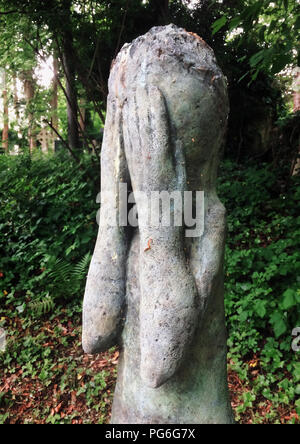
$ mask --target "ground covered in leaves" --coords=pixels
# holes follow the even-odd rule
[[[0,355],[0,423],[15,424],[33,423],[38,424],[50,423],[55,424],[63,424],[105,423],[109,422],[116,377],[119,352],[115,347],[108,352],[94,356],[84,354],[81,347],[81,328],[80,307],[75,305],[66,308],[57,308],[54,314],[42,318],[29,320],[24,317],[16,317],[4,316],[8,333],[7,351]],[[254,394],[255,381],[263,375],[258,356],[253,356],[245,363],[247,370],[247,378],[242,378],[233,361],[228,362],[228,379],[232,405],[238,422],[247,424],[258,423],[295,423],[300,422],[295,409],[283,404],[274,408],[271,401],[261,396],[257,398]]]
[[[106,353],[95,356],[83,354],[80,339],[81,332],[80,317],[75,309],[61,309],[47,319],[32,320],[29,324],[24,318],[8,319],[8,339],[7,352],[2,355],[0,373],[0,423],[70,423],[74,424],[89,423],[106,423],[109,418],[116,375],[116,370],[119,352],[113,349]]]

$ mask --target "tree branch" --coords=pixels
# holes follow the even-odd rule
[[[119,35],[114,58],[116,58],[117,55],[119,51],[120,47],[121,39],[125,26],[126,19],[128,11],[129,5],[129,0],[127,0],[125,8],[125,11],[123,17],[121,26]]]
[[[88,179],[94,181],[94,177],[87,171],[84,171],[84,168],[83,168],[80,160],[68,144],[59,133],[53,126],[52,123],[45,119],[44,122],[48,124],[48,125],[54,132],[59,138],[65,146],[70,153],[71,155],[77,163],[80,170],[84,172],[84,176]],[[94,160],[92,156],[91,158],[93,163],[94,163]]]
[[[74,152],[70,147],[68,144],[59,133],[56,128],[52,125],[52,123],[45,119],[45,123],[49,124],[48,125],[54,133],[55,133],[65,146],[72,156],[76,161],[76,162],[80,164],[80,160]]]
[[[9,11],[0,11],[0,15],[6,15],[19,13],[20,14],[27,14],[28,12],[24,10],[20,11],[21,10],[11,10]]]

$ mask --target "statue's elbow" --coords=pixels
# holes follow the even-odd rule
[[[103,336],[97,335],[99,336],[92,335],[87,332],[86,333],[84,329],[83,331],[82,338],[82,347],[85,353],[90,354],[96,354],[104,352],[108,350],[112,347],[117,343],[115,335],[110,335],[105,337]]]
[[[96,354],[97,354],[99,349],[98,346],[97,341],[94,341],[87,337],[83,334],[82,337],[82,346],[84,353],[91,354],[89,355]]]

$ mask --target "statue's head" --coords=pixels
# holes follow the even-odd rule
[[[165,98],[170,120],[170,128],[173,139],[182,144],[186,159],[188,176],[196,174],[200,168],[210,161],[211,157],[219,157],[218,153],[223,143],[228,114],[228,102],[226,80],[217,64],[212,49],[197,35],[186,31],[173,25],[152,28],[149,33],[135,40],[132,44],[124,46],[117,58],[118,63],[113,65],[109,84],[110,94],[115,96],[123,103],[126,99],[136,88],[156,86],[160,89]],[[196,164],[197,171],[193,172]],[[153,55],[157,56],[155,60]]]

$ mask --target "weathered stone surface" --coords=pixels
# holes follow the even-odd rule
[[[140,227],[135,230],[101,224],[98,238],[87,281],[83,312],[83,345],[86,352],[94,353],[118,343],[122,346],[112,417],[112,423],[232,423],[226,377],[226,339],[223,300],[223,261],[225,230],[225,210],[217,197],[215,185],[220,149],[223,142],[228,112],[228,103],[225,79],[216,63],[213,52],[201,38],[173,25],[155,28],[129,45],[123,47],[114,64],[110,75],[108,105],[101,161],[101,190],[114,191],[114,205],[118,212],[120,198],[118,188],[119,182],[127,182],[134,192]],[[185,238],[185,227],[152,226],[145,218],[143,202],[136,191],[143,191],[148,197],[152,191],[205,191],[205,220],[204,235],[196,238]],[[102,223],[109,217],[102,202],[101,217]]]

